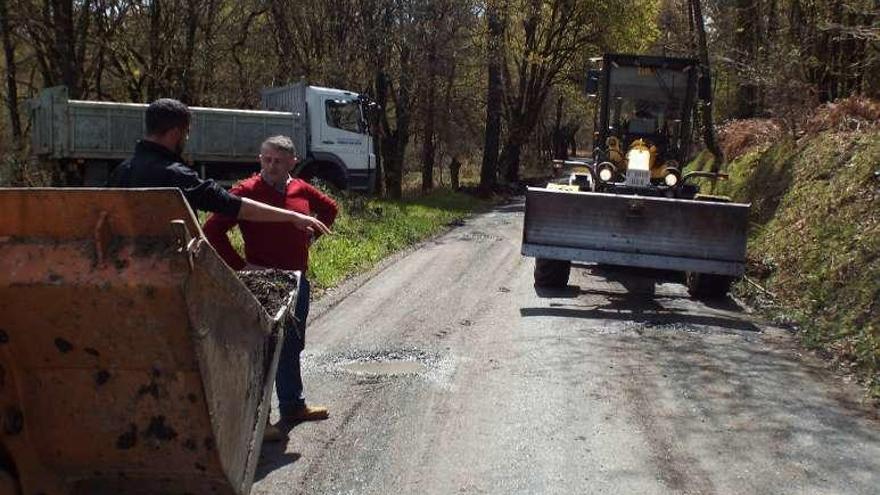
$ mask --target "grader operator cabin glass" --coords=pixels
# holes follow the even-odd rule
[[[665,151],[667,147],[674,153],[680,148],[681,121],[686,117],[682,112],[688,93],[690,71],[648,67],[616,66],[612,64],[609,75],[609,84],[612,92],[607,123],[607,132],[627,137],[639,137],[652,136],[653,144]]]

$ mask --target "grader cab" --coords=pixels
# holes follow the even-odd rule
[[[601,70],[588,72],[587,93],[598,97],[592,159],[561,162],[571,172],[543,188],[527,189],[522,254],[536,258],[535,286],[562,287],[568,282],[572,261],[682,271],[693,296],[723,296],[744,270],[749,205],[733,203],[727,198],[701,194],[695,178],[723,179],[725,174],[684,170],[692,155],[693,109],[709,82],[699,77],[698,63],[692,59],[611,54],[603,56]]]

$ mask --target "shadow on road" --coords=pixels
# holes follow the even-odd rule
[[[621,284],[623,291],[594,288],[583,288],[570,285],[562,289],[535,288],[539,298],[578,299],[583,298],[594,303],[578,307],[571,304],[550,303],[549,307],[523,308],[519,311],[523,317],[544,316],[618,320],[651,325],[683,325],[712,326],[732,330],[756,332],[761,331],[754,323],[740,318],[714,314],[700,314],[683,308],[663,306],[658,299],[687,301],[691,299],[688,295],[672,294],[656,295],[657,283],[681,282],[681,275],[675,272],[635,268],[594,265],[589,267],[593,275],[601,276],[607,281]],[[744,311],[733,299],[727,297],[720,299],[694,302],[716,310],[737,313]],[[597,300],[605,303],[594,304]]]
[[[288,442],[264,442],[262,446],[260,458],[255,475],[254,481],[256,482],[263,479],[270,473],[278,469],[294,463],[301,458],[301,454],[286,451]],[[287,436],[295,425],[288,425],[280,424],[278,425]]]
[[[663,309],[658,312],[642,306],[617,303],[613,301],[610,305],[597,307],[593,309],[581,309],[561,307],[531,308],[520,308],[520,314],[524,317],[541,317],[550,316],[574,318],[627,321],[637,323],[661,326],[662,325],[686,325],[714,327],[740,331],[760,332],[759,328],[751,322],[729,318],[706,315],[697,315]]]

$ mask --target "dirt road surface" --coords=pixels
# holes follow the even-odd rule
[[[708,305],[689,300],[684,287],[672,281],[659,282],[625,270],[574,269],[568,290],[537,294],[532,285],[533,260],[519,256],[523,205],[513,204],[475,218],[389,264],[345,297],[327,297],[314,306],[303,365],[308,398],[331,409],[329,421],[295,425],[288,444],[265,445],[255,494],[579,494],[880,494],[880,426],[874,410],[859,404],[860,390],[829,372],[813,357],[801,354],[786,331],[765,326],[732,301]]]

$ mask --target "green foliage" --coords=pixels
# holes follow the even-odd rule
[[[315,288],[322,290],[336,285],[350,276],[369,270],[383,259],[440,231],[450,224],[460,220],[490,204],[469,195],[440,189],[428,195],[405,200],[392,200],[372,199],[361,196],[344,196],[338,199],[340,213],[332,228],[334,235],[319,238],[310,250],[309,277]],[[240,232],[237,228],[230,231],[230,240],[239,253],[243,253],[243,243]],[[200,215],[203,222],[206,216]]]
[[[842,363],[850,363],[865,379],[875,396],[880,397],[880,178],[880,130],[860,133],[826,133],[804,139],[799,143],[785,141],[753,151],[732,163],[731,194],[739,201],[752,202],[755,227],[749,248],[751,275],[761,278],[801,327],[804,343],[830,352]]]
[[[53,168],[44,166],[13,153],[4,155],[0,155],[0,186],[15,187],[45,187],[52,185]]]
[[[466,194],[439,191],[429,195],[414,199],[401,201],[356,199],[343,202],[341,214],[333,227],[334,235],[322,238],[312,247],[309,271],[311,279],[318,288],[326,288],[337,284],[350,275],[368,270],[390,254],[416,243],[441,230],[451,223],[462,219],[485,204]]]

